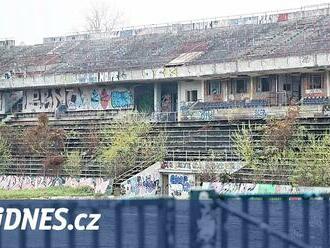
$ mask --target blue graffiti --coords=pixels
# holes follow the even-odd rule
[[[181,184],[183,187],[183,191],[189,191],[191,187],[190,182],[189,184],[188,176],[186,175],[171,175],[170,179],[170,183],[173,184]]]
[[[101,98],[100,95],[96,89],[93,89],[91,95],[91,105],[93,109],[97,109],[99,106]]]
[[[267,112],[266,110],[261,108],[257,108],[256,110],[255,108],[255,117],[258,118],[266,118],[267,116]]]
[[[113,91],[111,94],[111,104],[113,108],[127,108],[133,105],[133,98],[130,92],[128,91]]]

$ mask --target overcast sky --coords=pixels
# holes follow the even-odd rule
[[[270,1],[264,0],[94,0],[94,2],[99,1],[106,1],[124,14],[127,25],[138,25],[171,22],[186,20],[232,15],[251,13],[292,8],[298,8],[305,5],[310,5],[330,2],[330,0],[274,0]],[[91,5],[91,0],[0,0],[0,38],[14,38],[19,45],[22,41],[27,44],[41,43],[43,37],[58,35],[63,35],[72,32],[82,30],[84,26],[84,17]]]

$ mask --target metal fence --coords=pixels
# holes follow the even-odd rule
[[[182,248],[211,248],[215,247],[228,248],[276,248],[280,247],[305,248],[309,247],[328,248],[330,231],[329,226],[329,217],[330,213],[329,202],[330,195],[324,194],[248,195],[216,195],[214,191],[192,191],[191,199],[186,201],[170,199],[108,200],[69,200],[31,201],[0,201],[0,205],[6,212],[8,208],[17,208],[23,213],[26,208],[30,210],[68,208],[69,212],[65,219],[71,224],[76,223],[77,215],[82,213],[88,216],[95,213],[102,215],[98,223],[99,227],[97,231],[80,230],[76,228],[69,230],[69,225],[61,231],[17,228],[9,231],[2,229],[6,218],[5,214],[1,215],[0,226],[0,247],[11,248],[39,248],[43,247],[52,248],[123,248],[145,248],[152,247],[171,248],[175,247]],[[88,220],[79,224],[88,225]]]
[[[260,247],[264,248],[273,247],[297,247],[301,248],[314,247],[320,247],[325,248],[330,246],[329,237],[330,233],[329,224],[329,194],[283,194],[275,195],[271,194],[259,195],[217,195],[212,191],[197,191],[192,193],[192,198],[190,207],[191,227],[190,231],[191,235],[191,247],[219,247],[223,248],[232,247],[241,247],[245,248],[252,247]],[[240,227],[231,229],[236,233],[230,240],[228,236],[229,232],[228,226],[230,217],[236,217],[236,224],[240,222]],[[275,216],[280,224],[279,227],[270,221]],[[316,225],[311,223],[314,218],[321,220]],[[311,204],[317,207],[317,213],[314,208],[313,214],[311,214]],[[301,226],[293,231],[291,226],[293,224]],[[311,239],[317,232],[318,236],[312,241]],[[257,203],[260,207],[256,214],[256,207]],[[300,211],[300,218],[297,217]],[[250,232],[253,227],[254,232]]]

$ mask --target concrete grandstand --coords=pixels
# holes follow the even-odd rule
[[[167,181],[172,173],[194,174],[197,162],[212,160],[212,151],[221,152],[222,157],[215,162],[230,164],[234,176],[232,180],[242,182],[251,182],[250,175],[258,172],[242,168],[234,151],[231,136],[238,126],[245,124],[262,125],[268,117],[282,118],[287,113],[289,104],[299,105],[299,123],[316,132],[327,130],[330,125],[327,108],[330,103],[330,5],[318,5],[299,9],[237,17],[218,18],[165,25],[128,28],[107,33],[75,34],[66,36],[45,38],[43,44],[28,46],[16,46],[13,40],[0,40],[0,111],[3,122],[18,129],[35,125],[39,113],[47,113],[51,125],[69,131],[73,130],[79,134],[69,140],[71,149],[86,149],[81,138],[91,132],[97,132],[102,126],[110,123],[119,113],[134,110],[148,112],[156,127],[154,131],[165,130],[169,138],[167,149],[166,164],[174,165],[169,169],[162,160],[156,169],[162,173],[160,181]],[[30,176],[39,175],[43,158],[16,152],[13,148],[14,161],[8,174],[18,174],[23,164]],[[114,180],[117,185],[122,184],[153,164],[141,163]],[[84,161],[85,165],[82,176],[103,176],[92,161],[92,156],[85,156]],[[285,172],[282,176],[263,175],[262,182],[287,183],[287,176]],[[163,186],[163,192],[168,193]]]

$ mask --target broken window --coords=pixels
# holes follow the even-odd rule
[[[221,94],[221,81],[219,80],[208,80],[206,81],[207,95],[217,95]]]
[[[197,95],[197,90],[193,90],[189,91],[186,91],[186,101],[189,102],[195,102],[197,101],[197,97],[198,93]]]
[[[268,77],[262,77],[261,79],[260,77],[257,83],[257,92],[269,92],[270,90],[270,78]]]
[[[323,78],[321,74],[312,74],[311,76],[310,74],[308,85],[308,89],[322,89]]]
[[[247,93],[247,79],[236,79],[236,93]]]

